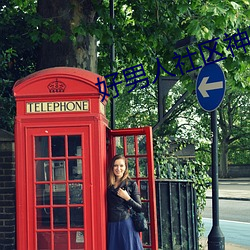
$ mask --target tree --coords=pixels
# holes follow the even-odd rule
[[[13,1],[8,1],[4,0],[0,2],[0,80],[0,128],[10,131],[14,131],[15,102],[12,93],[12,88],[16,80],[17,80],[35,71],[35,68],[37,55],[36,51],[37,47],[33,42],[32,36],[33,36],[34,25],[36,18],[34,17],[35,9],[34,4],[21,5],[23,6],[18,8]]]
[[[74,0],[70,1],[66,0],[38,0],[38,13],[43,21],[41,24],[40,31],[42,34],[42,39],[40,45],[37,66],[38,69],[59,66],[67,66],[83,68],[97,73],[97,43],[96,38],[92,30],[97,19],[97,13],[96,8],[102,2],[99,0],[92,1],[84,0],[86,1]],[[48,26],[48,22],[44,22],[44,20],[50,21]]]
[[[118,86],[119,94],[119,98],[115,99],[116,105],[116,109],[117,127],[129,126],[136,126],[139,124],[155,125],[157,121],[157,86],[152,84],[157,71],[156,66],[156,58],[160,58],[158,59],[167,71],[177,74],[180,78],[181,84],[178,91],[181,93],[188,89],[192,94],[196,82],[187,73],[183,75],[180,72],[180,68],[176,65],[178,58],[173,59],[175,51],[179,56],[184,56],[188,53],[184,48],[188,46],[190,52],[197,53],[193,58],[194,66],[201,66],[205,64],[201,57],[198,47],[199,43],[209,40],[213,38],[218,38],[217,50],[228,58],[219,62],[225,73],[229,88],[234,88],[236,92],[244,88],[248,93],[249,89],[249,65],[247,58],[249,55],[249,46],[242,47],[233,50],[234,56],[228,47],[228,37],[233,36],[238,39],[246,30],[249,37],[249,2],[240,0],[236,1],[224,1],[220,3],[214,0],[209,2],[199,1],[193,1],[188,3],[180,1],[174,1],[170,3],[155,1],[142,1],[139,3],[132,1],[116,1],[116,16],[114,38],[116,46],[116,68],[118,72],[119,81],[124,80]],[[144,89],[140,89],[140,85],[130,93],[122,74],[122,70],[140,63],[143,65],[150,82],[150,86]],[[183,106],[183,109],[179,109],[170,116],[166,121],[161,132],[171,132],[173,136],[178,130],[178,125],[175,123],[177,115],[184,116],[189,106]],[[105,65],[108,56],[107,51],[108,44],[106,40],[102,40],[100,47],[100,53],[99,62],[100,70],[104,76],[109,70]],[[175,48],[176,41],[192,35],[198,40],[191,45],[185,45],[181,48]],[[188,69],[192,68],[189,61],[184,59],[183,72]],[[170,103],[177,99],[176,94],[172,92],[167,101]],[[205,119],[204,123],[205,127],[210,127],[209,119]],[[193,112],[199,111],[199,107],[195,104]],[[204,56],[208,58],[208,51],[204,51]],[[198,74],[198,70],[194,70],[194,77]],[[127,103],[129,104],[125,111],[123,106]],[[200,111],[198,115],[192,114],[192,118],[200,115]],[[206,140],[210,140],[209,136],[210,131]],[[166,74],[161,69],[161,74]],[[237,32],[241,33],[237,37]],[[107,83],[111,83],[108,78]],[[196,98],[192,95],[191,99]],[[218,55],[215,59],[219,59]]]
[[[250,134],[249,128],[250,112],[250,104],[248,96],[244,93],[235,93],[229,90],[226,96],[226,100],[220,108],[218,109],[219,113],[219,125],[221,130],[220,147],[220,153],[219,176],[222,177],[228,177],[228,165],[229,163],[228,158],[228,154],[231,150],[232,153],[235,149],[243,151],[247,155],[249,151],[249,147],[246,138],[249,138]]]
[[[195,76],[199,69],[193,70],[194,78],[185,71],[193,67],[187,56],[187,47],[190,52],[194,53],[192,57],[195,67],[204,65],[199,48],[199,43],[215,38],[218,43],[216,49],[228,58],[219,62],[224,70],[229,86],[236,92],[243,87],[248,93],[249,89],[249,64],[246,59],[249,54],[249,46],[239,43],[237,48],[228,48],[229,36],[238,39],[249,34],[249,4],[248,0],[226,1],[220,3],[216,0],[206,2],[198,0],[190,2],[174,1],[169,3],[158,1],[115,1],[115,8],[116,18],[111,20],[109,14],[109,0],[82,1],[78,0],[49,1],[41,0],[37,2],[29,0],[22,1],[18,0],[2,0],[0,9],[1,21],[1,36],[0,40],[2,59],[1,77],[2,81],[1,100],[9,108],[14,100],[8,99],[12,85],[18,79],[32,72],[37,69],[61,65],[79,67],[96,71],[98,51],[98,73],[104,75],[110,74],[109,61],[109,47],[114,39],[116,50],[115,71],[119,72],[117,81],[123,81],[118,85],[119,97],[115,99],[117,127],[128,127],[142,125],[155,125],[157,121],[157,84],[151,84],[156,80],[157,64],[157,57],[163,67],[168,71],[179,76],[181,84],[172,92],[167,101],[168,109],[177,100],[178,94],[188,90],[193,93]],[[189,104],[194,106],[192,116],[201,116],[194,114],[200,111],[192,100],[194,96],[190,95],[189,99],[170,116],[162,127],[160,133],[174,135],[180,131],[179,126],[185,127],[176,120],[188,113]],[[133,91],[128,93],[132,86],[125,86],[128,82],[124,81],[123,70],[142,63],[150,84],[147,88],[141,88],[145,82],[139,83]],[[1,117],[11,117],[7,123],[2,120],[1,127],[13,127],[13,113],[2,105],[1,112]],[[177,41],[190,36],[195,36],[198,41],[180,48],[175,47]],[[110,31],[109,26],[111,22],[115,27],[114,33]],[[181,55],[183,64],[176,64]],[[209,51],[204,50],[204,56],[209,57]],[[108,77],[107,84],[112,83]],[[109,88],[110,93],[112,99],[112,92]],[[161,74],[167,74],[161,70]],[[189,138],[193,137],[189,132]]]
[[[218,130],[219,138],[218,136],[219,158],[219,177],[224,178],[228,177],[228,164],[234,164],[238,163],[245,164],[249,164],[249,145],[249,128],[248,124],[250,119],[249,114],[249,107],[250,103],[248,98],[248,94],[243,91],[228,89],[224,99],[218,110]],[[209,166],[211,166],[211,148],[212,134],[210,125],[211,119],[210,113],[205,112],[198,107],[197,103],[193,103],[189,108],[187,106],[185,112],[178,116],[179,121],[175,134],[177,138],[182,138],[191,141],[196,145],[197,151],[196,158],[205,162]],[[241,158],[239,161],[239,153],[240,152]]]

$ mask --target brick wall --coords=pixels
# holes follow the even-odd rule
[[[16,222],[15,215],[15,171],[14,146],[14,135],[6,131],[0,129],[0,250],[15,250],[15,226]]]

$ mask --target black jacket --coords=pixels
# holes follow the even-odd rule
[[[120,221],[126,219],[130,216],[130,211],[131,207],[134,211],[139,212],[141,212],[142,208],[140,196],[136,182],[131,180],[128,180],[128,184],[126,184],[126,181],[123,181],[119,187],[115,188],[113,186],[109,187],[107,191],[108,213],[108,221],[111,222],[115,222]],[[126,189],[131,198],[128,202],[118,196],[117,192],[119,188]]]

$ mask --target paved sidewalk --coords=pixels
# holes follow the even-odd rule
[[[225,243],[225,250],[250,250],[250,247],[245,247],[237,245],[230,243]],[[200,243],[202,246],[202,250],[208,250],[207,240],[208,239],[204,237],[204,238],[201,239]]]
[[[240,200],[249,200],[250,202],[250,178],[236,178],[232,179],[220,179],[219,182],[219,199]],[[246,247],[225,242],[225,250],[250,250],[250,247]],[[202,250],[208,250],[207,238],[203,237],[199,243],[203,246]],[[226,184],[236,185],[238,186],[237,190],[226,188],[227,189],[223,188],[220,187],[225,187]],[[211,188],[207,190],[206,195],[207,198],[212,198],[212,186]]]
[[[250,178],[236,178],[234,179],[220,179],[219,182],[219,199],[226,199],[245,200],[250,200],[250,183]],[[223,186],[227,184],[238,185],[239,187],[243,187],[236,190],[230,189],[222,189],[221,190],[220,185]],[[211,188],[207,190],[206,195],[207,198],[212,198],[212,186]],[[249,188],[245,188],[246,184]]]

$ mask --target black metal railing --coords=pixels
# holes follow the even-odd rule
[[[157,209],[158,223],[158,228],[159,250],[198,250],[198,231],[197,227],[196,204],[196,194],[191,182],[187,180],[159,179],[156,179],[156,184]]]

